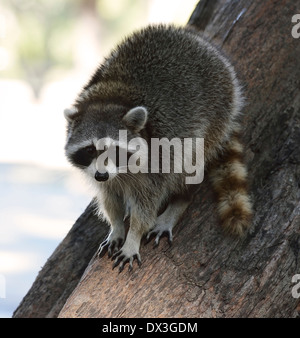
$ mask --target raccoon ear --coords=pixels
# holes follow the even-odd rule
[[[64,111],[64,115],[67,121],[70,122],[72,121],[75,116],[78,112],[77,108],[73,107],[69,108],[66,108]]]
[[[128,129],[132,130],[134,132],[138,132],[144,128],[146,124],[148,115],[147,109],[141,106],[136,106],[138,107],[133,108],[127,112],[125,116],[123,117],[123,121]]]

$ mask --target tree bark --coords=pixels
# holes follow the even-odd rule
[[[126,271],[120,274],[115,270],[111,270],[111,261],[105,256],[101,259],[90,259],[105,233],[89,207],[79,219],[70,233],[53,254],[37,278],[32,288],[15,313],[15,317],[30,316],[56,316],[64,303],[58,317],[299,317],[300,309],[299,299],[292,296],[292,277],[300,271],[300,201],[300,40],[292,38],[292,16],[300,12],[300,4],[292,0],[242,0],[238,1],[216,0],[212,6],[207,0],[202,0],[187,24],[199,28],[229,55],[244,86],[247,100],[243,119],[245,147],[255,213],[251,230],[244,239],[234,239],[224,235],[214,211],[216,206],[209,182],[205,179],[192,203],[175,229],[173,245],[169,246],[166,240],[162,240],[158,248],[152,249],[152,244],[141,245],[142,266],[130,273]],[[202,17],[207,21],[205,27],[198,19]],[[52,304],[42,304],[48,296]],[[79,279],[86,265],[88,266],[78,284]],[[80,268],[75,264],[79,258]],[[93,221],[84,222],[86,217]],[[76,284],[72,294],[68,296]]]

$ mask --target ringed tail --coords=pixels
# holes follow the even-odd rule
[[[250,226],[253,212],[252,211],[252,205],[248,191],[248,187],[247,170],[243,158],[243,146],[240,141],[240,136],[238,131],[235,131],[228,142],[225,151],[218,161],[212,166],[210,173],[210,177],[213,187],[216,192],[218,201],[218,211],[221,222],[225,231],[232,235],[243,236]]]

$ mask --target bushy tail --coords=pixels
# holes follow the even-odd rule
[[[210,177],[214,188],[217,194],[218,202],[218,211],[224,229],[231,234],[241,236],[246,232],[250,225],[252,217],[252,204],[248,192],[247,170],[243,160],[243,147],[240,141],[239,132],[237,131],[233,133],[233,134],[227,144],[225,151],[218,161],[216,161],[210,170]]]

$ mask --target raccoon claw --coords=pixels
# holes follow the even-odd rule
[[[162,236],[162,235],[166,233],[168,237],[168,242],[171,246],[173,241],[172,228],[162,226],[158,226],[153,229],[153,230],[149,232],[146,238],[147,242],[149,242],[152,235],[156,235],[154,242],[154,248],[158,246],[159,244],[160,239]]]
[[[109,258],[121,247],[123,243],[123,239],[119,238],[120,239],[113,240],[109,246],[108,249],[108,256]]]
[[[106,240],[102,242],[99,247],[96,254],[99,258],[103,257],[107,251],[109,245],[109,241],[107,240]]]
[[[118,238],[118,239],[111,240],[111,241],[108,239],[102,242],[99,247],[97,252],[97,256],[100,258],[104,256],[106,252],[108,252],[108,256],[109,258],[120,248],[123,243],[123,239],[122,238]]]
[[[115,259],[113,266],[113,269],[119,265],[119,273],[122,272],[127,262],[128,263],[129,262],[128,272],[132,271],[133,267],[133,263],[134,259],[136,259],[139,266],[141,265],[141,258],[139,253],[135,254],[131,256],[130,257],[123,253],[122,249],[121,249],[112,256],[112,259]]]

